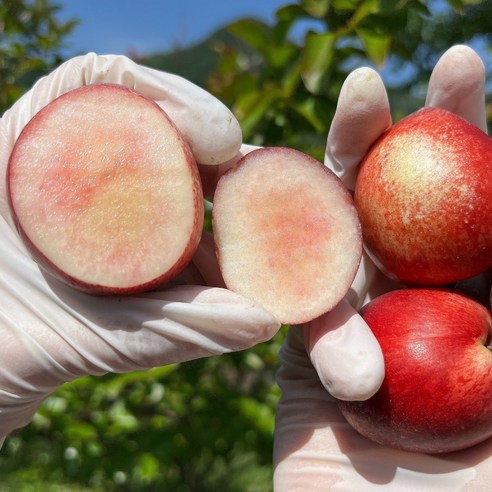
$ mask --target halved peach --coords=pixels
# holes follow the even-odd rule
[[[351,195],[338,177],[321,163],[301,152],[283,147],[257,149],[246,155],[219,180],[213,203],[213,229],[219,263],[225,282],[228,288],[259,303],[283,323],[295,324],[309,321],[332,309],[349,290],[360,262],[362,251],[362,239],[360,225]]]
[[[168,116],[155,102],[134,91],[119,85],[97,84],[82,87],[62,95],[38,112],[26,126],[17,140],[8,164],[8,193],[14,219],[23,238],[36,259],[47,271],[78,289],[92,293],[126,294],[149,290],[170,280],[180,273],[191,259],[201,236],[203,220],[203,196],[197,166],[188,145]]]

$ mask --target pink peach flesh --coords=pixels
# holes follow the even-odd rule
[[[300,152],[286,148],[263,148],[248,154],[220,179],[215,195],[213,207],[213,227],[220,267],[226,284],[229,288],[259,303],[284,323],[294,324],[308,321],[332,309],[348,291],[355,275],[361,256],[362,247],[360,225],[350,194],[339,179],[318,161]]]
[[[11,154],[8,170],[8,189],[11,208],[21,234],[37,260],[54,275],[82,290],[94,293],[130,293],[150,289],[176,276],[191,259],[200,238],[203,218],[203,199],[196,164],[187,144],[172,122],[157,104],[134,91],[121,86],[101,84],[82,87],[61,96],[37,113],[23,130]]]

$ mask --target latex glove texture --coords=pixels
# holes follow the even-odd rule
[[[271,338],[281,325],[264,309],[248,300],[223,288],[210,237],[205,234],[190,268],[192,279],[199,279],[203,285],[183,285],[163,290],[126,297],[94,297],[72,290],[44,274],[29,256],[13,225],[8,208],[5,184],[5,173],[10,152],[20,132],[33,115],[56,97],[74,88],[93,83],[117,83],[133,88],[154,100],[166,111],[185,136],[198,162],[203,166],[217,167],[227,161],[232,162],[240,153],[242,136],[239,124],[228,109],[204,90],[179,77],[137,65],[126,57],[89,54],[71,59],[42,79],[0,119],[0,334],[0,440],[12,431],[28,423],[42,401],[61,384],[81,376],[138,370],[244,349]]]
[[[281,365],[277,379],[282,392],[276,418],[274,461],[274,488],[275,492],[316,491],[368,492],[373,491],[480,491],[486,489],[492,478],[492,441],[488,441],[467,450],[439,456],[410,453],[384,447],[371,442],[354,431],[341,415],[329,391],[335,395],[332,371],[325,349],[339,333],[352,333],[352,339],[365,330],[364,323],[356,311],[373,297],[398,286],[387,279],[365,255],[351,290],[338,308],[300,330],[290,330],[280,355]],[[340,93],[337,110],[328,136],[325,162],[350,188],[354,186],[358,165],[369,147],[391,124],[390,106],[384,85],[379,75],[371,69],[362,68],[350,73]],[[456,112],[486,132],[485,104],[485,72],[483,63],[475,52],[464,46],[456,46],[449,49],[436,64],[429,82],[426,105],[441,107]],[[348,366],[355,363],[354,358],[339,362]]]

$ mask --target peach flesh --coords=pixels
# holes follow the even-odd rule
[[[351,196],[339,179],[319,162],[300,152],[285,148],[266,148],[251,152],[221,178],[215,194],[213,208],[213,226],[219,262],[226,286],[231,289],[261,304],[283,323],[295,324],[309,321],[333,308],[347,292],[353,280],[360,260],[362,248],[360,227]]]
[[[30,121],[21,134],[10,157],[8,171],[8,186],[10,205],[20,232],[34,256],[48,271],[77,288],[93,293],[131,293],[150,289],[167,281],[179,274],[191,259],[201,235],[203,216],[203,198],[196,164],[187,144],[169,118],[157,104],[132,90],[120,86],[103,84],[87,86],[64,94],[43,109]]]

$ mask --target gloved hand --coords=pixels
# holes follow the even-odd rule
[[[282,365],[277,377],[282,393],[276,419],[274,459],[274,492],[317,491],[369,492],[374,491],[481,491],[489,488],[492,477],[492,439],[464,451],[438,456],[399,451],[375,444],[353,430],[338,411],[337,405],[329,392],[339,397],[351,397],[352,387],[348,393],[333,374],[333,361],[326,356],[326,347],[341,333],[365,332],[366,326],[355,311],[374,297],[397,286],[382,275],[368,258],[364,257],[352,289],[347,298],[337,309],[301,329],[290,329],[280,355]],[[325,163],[350,187],[354,186],[358,165],[369,147],[391,123],[390,108],[383,82],[374,70],[363,68],[350,73],[342,89],[337,109],[328,137]],[[485,93],[485,73],[483,63],[475,52],[464,46],[455,46],[445,53],[434,68],[429,84],[426,105],[440,107],[456,112],[486,132]],[[335,372],[339,374],[343,363],[354,364],[352,359],[340,363]],[[342,338],[340,344],[347,346]]]
[[[129,86],[155,100],[163,107],[183,133],[202,169],[212,176],[229,165],[241,154],[241,129],[230,111],[208,93],[179,77],[142,67],[122,56],[98,56],[91,54],[72,59],[41,80],[9,110],[1,117],[0,125],[0,446],[7,434],[29,422],[41,402],[61,384],[81,376],[138,370],[244,349],[272,337],[281,325],[263,308],[223,288],[210,236],[205,235],[191,265],[183,277],[197,285],[182,285],[164,290],[127,297],[93,297],[73,290],[52,279],[48,282],[36,264],[31,260],[12,223],[6,196],[5,175],[9,156],[18,135],[34,114],[57,96],[69,90],[91,83],[111,82]]]

